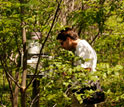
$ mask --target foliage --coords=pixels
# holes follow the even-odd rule
[[[63,107],[71,104],[71,99],[70,90],[75,88],[78,89],[81,87],[85,87],[86,80],[97,80],[96,75],[99,77],[102,86],[106,95],[106,100],[98,106],[109,107],[120,107],[124,105],[124,87],[123,83],[124,77],[124,39],[124,1],[122,0],[80,0],[74,1],[68,0],[68,4],[67,1],[63,0],[61,7],[57,16],[56,22],[54,23],[54,27],[47,41],[43,50],[43,53],[48,53],[49,56],[52,56],[52,58],[41,58],[40,63],[43,66],[38,69],[38,73],[43,73],[46,75],[43,77],[38,79],[40,82],[40,96],[40,107],[53,107],[51,106]],[[13,105],[10,103],[12,96],[11,91],[15,90],[16,85],[9,77],[9,81],[6,73],[9,73],[17,82],[16,75],[19,72],[20,77],[22,76],[23,68],[21,65],[21,57],[23,49],[22,40],[22,33],[21,29],[26,27],[27,41],[31,39],[31,32],[41,32],[42,36],[41,40],[38,41],[42,44],[43,43],[50,28],[55,12],[57,5],[57,1],[59,2],[59,0],[25,0],[23,4],[18,0],[0,0],[0,7],[1,5],[0,14],[0,75],[1,73],[0,82],[0,89],[1,103],[7,107],[11,107]],[[67,26],[72,26],[78,33],[82,39],[86,39],[90,43],[93,41],[92,47],[93,46],[97,53],[98,58],[97,71],[93,73],[88,72],[79,66],[75,66],[74,63],[78,60],[83,60],[78,57],[72,52],[61,49],[59,44],[56,40],[56,37],[59,31],[64,28],[65,21]],[[32,101],[31,94],[32,88],[30,85],[26,91],[27,99],[26,105],[30,106]],[[27,71],[34,74],[35,69],[28,66]],[[21,15],[21,7],[25,8],[25,13]],[[79,101],[82,102],[80,95],[76,95]],[[26,23],[22,26],[21,26],[22,20]],[[21,82],[21,78],[19,79],[19,83]],[[27,84],[29,80],[31,79],[27,79]],[[18,105],[20,107],[20,100]],[[21,97],[19,93],[19,99]],[[86,94],[87,97],[90,94]],[[78,81],[79,84],[75,83]],[[67,14],[64,16],[62,15]]]

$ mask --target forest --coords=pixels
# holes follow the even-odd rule
[[[124,0],[0,0],[0,76],[0,106],[3,107],[65,107],[71,105],[72,101],[68,94],[69,89],[68,85],[72,83],[73,88],[78,88],[82,86],[73,84],[76,81],[80,81],[81,83],[85,83],[85,80],[91,80],[96,81],[95,76],[98,76],[100,80],[100,83],[105,94],[105,101],[98,104],[97,107],[124,107]],[[66,27],[70,27],[74,29],[78,34],[81,39],[87,40],[89,44],[93,47],[97,54],[97,65],[96,72],[86,72],[82,67],[78,66],[74,66],[74,62],[81,58],[75,56],[73,52],[62,49],[60,43],[56,39],[59,32]],[[74,94],[78,100],[81,104],[83,101],[81,95]],[[85,94],[85,96],[89,96],[92,92],[90,91]],[[75,80],[71,79],[72,74],[75,78]],[[35,47],[33,51],[31,47]],[[68,76],[64,76],[65,72]],[[78,72],[82,70],[83,72]]]

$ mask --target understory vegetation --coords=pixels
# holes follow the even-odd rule
[[[124,0],[0,0],[0,76],[0,105],[8,107],[64,107],[71,104],[71,96],[68,94],[70,89],[77,89],[85,86],[86,80],[91,80],[95,81],[97,80],[96,76],[99,77],[102,88],[104,90],[106,98],[104,102],[98,104],[98,107],[124,107],[124,41]],[[98,59],[97,65],[96,72],[88,72],[84,69],[79,66],[75,66],[74,64],[77,60],[81,60],[80,58],[75,56],[73,52],[62,49],[56,38],[59,31],[66,27],[72,27],[79,35],[81,39],[86,39],[96,51]],[[40,43],[40,53],[31,55],[29,52],[29,41]],[[37,55],[38,60],[34,67],[30,66],[27,62],[33,55],[36,57]],[[83,101],[80,95],[75,94],[80,103]],[[38,40],[32,39],[32,33],[37,36],[39,36]],[[74,84],[76,81],[80,81],[81,85]],[[87,97],[91,91],[89,91],[83,96]],[[37,33],[37,31],[40,35],[40,37]],[[67,86],[71,85],[71,87]]]

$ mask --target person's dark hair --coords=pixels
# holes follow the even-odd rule
[[[57,37],[57,40],[61,40],[66,41],[67,37],[69,37],[73,40],[77,40],[78,38],[78,34],[75,32],[74,32],[72,28],[67,28],[69,27],[65,28],[64,30],[61,30]]]

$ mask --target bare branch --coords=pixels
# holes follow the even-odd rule
[[[4,68],[4,69],[6,76],[9,86],[11,95],[11,99],[13,99],[13,95],[14,97],[13,93],[11,81],[10,82],[9,77],[7,73],[6,68],[3,62],[1,60],[1,63]]]
[[[1,64],[3,65],[4,69],[5,72],[7,77],[11,79],[20,89],[22,87],[17,83],[19,82],[15,80],[10,74],[10,73],[7,72],[6,68],[9,70],[5,63],[4,64],[1,60]]]
[[[35,97],[31,102],[31,103],[30,107],[32,107],[32,105],[33,105],[35,101],[37,101],[38,96],[39,98],[39,92]]]
[[[7,107],[5,105],[1,104],[0,103],[1,107]]]
[[[17,81],[7,72],[6,72],[9,78],[20,88],[22,87],[18,84],[18,81]]]
[[[57,106],[57,102],[56,104],[52,107],[56,107]]]
[[[55,13],[54,18],[52,22],[51,26],[46,38],[45,39],[40,50],[40,55],[39,53],[38,61],[36,67],[35,72],[32,78],[31,79],[30,83],[27,85],[26,90],[34,80],[37,73],[39,63],[40,63],[41,54],[47,40],[51,32],[55,22],[57,15],[58,11],[59,11],[62,0],[60,2],[60,4],[59,2]]]
[[[92,45],[96,39],[100,34],[100,31],[98,31],[97,35],[94,37],[90,44]]]

